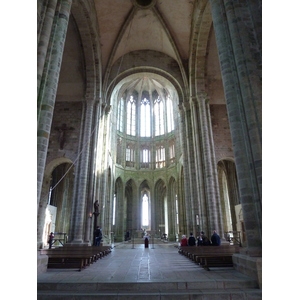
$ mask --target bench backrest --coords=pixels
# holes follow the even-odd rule
[[[68,253],[72,254],[72,253],[76,254],[85,253],[95,253],[95,254],[100,252],[105,251],[110,249],[110,246],[83,246],[81,247],[60,247],[53,249],[40,249],[40,253],[43,254]]]
[[[190,253],[195,254],[200,253],[198,254],[205,253],[239,253],[240,247],[238,246],[228,246],[224,247],[218,246],[185,246],[178,249],[185,253]]]

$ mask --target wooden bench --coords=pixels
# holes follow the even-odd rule
[[[195,247],[188,246],[184,247],[180,247],[178,251],[180,254],[184,255],[207,270],[210,270],[210,267],[233,267],[232,255],[235,253],[239,253],[239,246],[235,246],[226,244],[219,246],[193,246]]]
[[[61,247],[53,249],[41,249],[40,253],[48,256],[48,263],[47,268],[61,268],[65,269],[76,268],[80,271],[103,257],[107,255],[111,252],[111,246],[69,246],[67,247]]]
[[[67,237],[66,233],[56,232],[54,232],[54,237],[52,241],[51,246],[54,246],[55,243],[58,242],[57,244],[59,245],[59,244],[63,246],[64,246],[65,242],[66,244]]]

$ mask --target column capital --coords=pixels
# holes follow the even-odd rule
[[[203,100],[206,102],[204,103],[209,103],[210,98],[207,92],[206,91],[202,91],[198,93],[197,97],[199,100]]]
[[[185,112],[189,111],[191,108],[190,103],[188,102],[183,102],[182,105],[183,103],[182,107],[184,111]]]
[[[198,103],[198,98],[195,96],[190,96],[189,102],[191,106],[197,105]]]

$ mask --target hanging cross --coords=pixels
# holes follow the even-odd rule
[[[59,131],[59,149],[62,150],[63,150],[64,145],[65,141],[66,137],[65,139],[66,131],[69,130],[74,130],[73,126],[68,128],[67,126],[64,122],[61,127],[56,127],[55,129]]]

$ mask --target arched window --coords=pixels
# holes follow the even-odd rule
[[[168,133],[174,130],[174,122],[173,109],[173,105],[172,101],[170,97],[170,95],[168,95],[166,103],[167,105],[167,122],[168,126],[167,126],[168,128],[167,129]]]
[[[123,132],[123,122],[124,106],[124,100],[125,99],[121,98],[118,104],[118,108],[117,125],[117,130],[120,130],[118,131]]]
[[[173,139],[169,141],[169,151],[170,163],[176,162],[175,161],[175,140]]]
[[[126,166],[130,167],[134,167],[134,160],[135,150],[135,146],[132,144],[127,144],[126,149]]]
[[[127,134],[130,135],[135,136],[136,134],[136,102],[133,97],[131,95],[127,103]]]
[[[112,225],[115,225],[115,221],[116,209],[116,194],[114,194],[113,201],[113,216]]]
[[[160,98],[159,95],[156,100],[155,98],[154,105],[154,109],[155,127],[155,136],[163,135],[165,133],[164,126],[164,110],[163,103]]]
[[[158,145],[156,148],[156,168],[161,168],[165,167],[165,149],[163,145]]]
[[[149,212],[148,208],[149,202],[148,196],[145,192],[142,199],[142,226],[148,226],[149,224]]]
[[[150,152],[148,148],[146,147],[142,147],[141,152],[141,162],[140,164],[141,168],[149,168],[150,166]]]
[[[148,99],[144,98],[141,102],[141,113],[140,117],[141,131],[141,136],[144,137],[150,137],[151,120],[150,119],[150,102]]]

